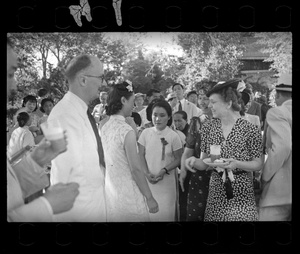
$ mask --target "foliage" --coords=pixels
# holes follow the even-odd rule
[[[268,33],[255,33],[255,37],[259,39],[256,43],[263,46],[261,52],[269,54],[269,57],[264,61],[272,62],[271,67],[270,65],[271,70],[280,73],[292,73],[292,32],[270,32]]]
[[[108,86],[100,89],[107,91],[115,83],[127,79],[133,82],[135,92],[147,93],[150,88],[157,88],[166,96],[174,82],[180,82],[187,86],[187,90],[195,89],[199,90],[203,85],[207,87],[207,81],[217,81],[230,79],[238,75],[241,63],[239,59],[245,48],[242,38],[254,35],[254,33],[227,33],[216,32],[212,33],[179,33],[175,43],[183,49],[185,55],[181,56],[171,54],[162,46],[156,50],[147,49],[142,41],[143,33],[13,33],[9,35],[13,42],[20,61],[20,67],[16,73],[17,92],[10,96],[8,108],[18,108],[24,96],[30,93],[35,95],[39,88],[46,88],[51,96],[59,101],[68,90],[63,73],[63,69],[74,56],[82,53],[86,53],[98,56],[103,61],[105,74]],[[276,72],[291,71],[291,33],[259,33],[255,35],[259,39],[258,43],[263,46],[263,51],[271,56],[265,61],[272,61],[272,70]],[[254,90],[265,92],[264,85],[274,81],[262,75],[253,75],[246,80],[253,85]],[[100,102],[98,98],[91,103],[92,107]]]
[[[218,81],[231,79],[237,75],[239,71],[240,61],[237,59],[243,54],[244,47],[241,43],[243,33],[182,33],[178,35],[178,44],[181,45],[186,54],[184,62],[186,68],[184,72],[179,76],[178,81],[182,82],[187,88],[189,90],[195,89],[195,85],[201,81],[204,80]]]

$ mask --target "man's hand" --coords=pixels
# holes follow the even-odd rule
[[[70,182],[72,183],[65,183],[67,184],[59,183],[49,187],[44,195],[45,198],[47,199],[51,206],[54,214],[65,212],[69,210],[73,207],[74,202],[79,193],[79,184],[74,182]]]

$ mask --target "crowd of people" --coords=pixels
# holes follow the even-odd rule
[[[127,80],[113,85],[108,92],[100,91],[107,86],[104,75],[103,64],[96,56],[84,54],[74,57],[63,70],[70,90],[56,104],[46,92],[41,96],[28,95],[23,100],[23,105],[15,114],[12,127],[8,129],[7,158],[7,221],[94,222],[232,221],[290,221],[292,212],[291,171],[292,149],[292,99],[291,76],[283,74],[279,77],[276,89],[276,108],[265,107],[255,100],[251,85],[239,78],[217,82],[210,82],[199,91],[187,91],[182,83],[173,83],[171,92],[165,98],[162,92],[152,88],[145,94],[135,92],[131,81]],[[42,124],[57,121],[64,131],[64,148],[59,150],[44,134]],[[17,68],[17,57],[8,39],[7,46],[7,99],[15,86],[14,73]],[[219,158],[222,163],[212,163],[213,145],[220,146]],[[88,105],[99,96],[100,103],[91,111]]]

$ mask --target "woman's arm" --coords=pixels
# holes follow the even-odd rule
[[[140,158],[141,168],[143,169],[146,176],[149,182],[153,184],[157,183],[156,178],[155,180],[155,175],[150,172],[148,167],[147,162],[145,158],[145,147],[139,143],[138,144],[138,148],[139,152],[138,153]]]
[[[187,147],[185,147],[181,158],[181,162],[180,173],[179,180],[183,193],[184,191],[184,183],[187,173],[186,174],[187,170],[185,168],[185,160],[190,157],[193,156],[195,150]]]
[[[175,158],[172,162],[167,165],[162,169],[160,171],[156,176],[157,181],[158,180],[162,180],[165,174],[166,174],[175,169],[180,165],[182,153],[183,149],[181,148],[173,152],[173,154]]]
[[[249,172],[257,171],[261,170],[261,169],[263,165],[263,156],[259,157],[261,158],[255,158],[251,161],[241,161],[233,159],[226,159],[226,161],[229,161],[229,165],[222,167],[231,170],[238,168]]]
[[[183,151],[183,148],[181,148],[173,152],[173,154],[175,158],[172,162],[165,166],[165,168],[169,171],[170,171],[178,167],[180,164]]]
[[[203,162],[203,159],[208,158],[208,155],[206,153],[202,152],[200,158],[201,159],[198,159],[193,156],[189,158],[186,159],[185,164],[186,168],[192,172],[196,172],[195,169],[198,170],[206,170],[208,167],[208,165]]]
[[[186,171],[185,166],[185,160],[190,157],[193,156],[194,152],[194,149],[193,149],[186,147],[185,146],[184,151],[181,158],[181,171]]]
[[[147,200],[153,198],[151,191],[146,180],[145,175],[141,168],[146,172],[149,171],[147,167],[146,169],[144,163],[142,167],[142,165],[140,157],[137,152],[136,140],[136,136],[133,130],[128,132],[125,138],[125,149],[128,161],[134,181],[136,182],[141,192],[146,198]]]

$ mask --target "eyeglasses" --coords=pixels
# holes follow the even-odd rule
[[[173,99],[177,98],[175,97],[171,97],[173,98],[168,99],[168,102],[173,101]]]
[[[88,75],[84,75],[84,76],[89,77],[93,77],[98,79],[101,80],[102,84],[105,79],[105,75],[103,74],[99,76]]]

